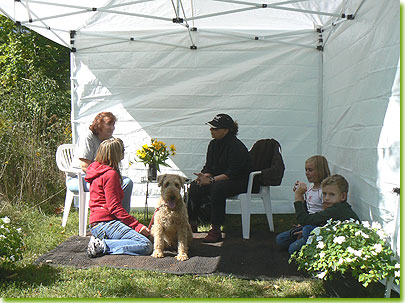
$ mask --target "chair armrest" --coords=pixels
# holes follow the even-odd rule
[[[69,169],[65,170],[65,173],[67,174],[71,174],[80,175],[85,173],[79,168],[70,167]]]
[[[254,177],[261,174],[261,171],[254,171],[249,174],[249,178],[247,190],[247,194],[250,196],[252,194],[253,184]]]

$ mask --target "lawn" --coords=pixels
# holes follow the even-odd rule
[[[239,279],[231,276],[207,275],[208,276],[186,275],[181,276],[149,271],[109,268],[104,267],[88,269],[78,269],[71,267],[55,267],[47,265],[36,266],[32,263],[42,254],[52,249],[70,237],[77,234],[78,218],[78,212],[72,210],[65,230],[61,225],[61,214],[44,214],[39,208],[29,208],[23,205],[16,206],[0,205],[0,217],[8,216],[22,227],[24,234],[25,248],[23,260],[17,262],[15,270],[0,270],[0,298],[7,298],[308,298],[321,298],[326,296],[321,282],[313,279],[298,281],[283,279],[268,280],[264,281]],[[291,223],[291,215],[275,215],[276,230],[283,230],[289,227]],[[252,219],[253,228],[267,228],[264,217],[256,216]],[[231,228],[233,224],[240,224],[238,216],[230,216],[224,229]],[[135,214],[142,222],[143,214]]]

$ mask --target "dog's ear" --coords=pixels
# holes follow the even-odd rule
[[[163,181],[166,176],[166,174],[162,175],[159,175],[157,178],[158,185],[159,187],[163,185]]]
[[[181,181],[182,185],[186,184],[185,183],[188,179],[188,178],[181,176],[179,176],[179,178]]]

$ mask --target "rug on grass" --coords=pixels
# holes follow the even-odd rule
[[[264,280],[278,278],[300,279],[304,278],[304,274],[297,271],[296,266],[288,263],[289,256],[288,252],[280,249],[275,243],[275,233],[268,231],[259,231],[251,234],[251,238],[247,240],[242,239],[240,232],[222,234],[226,237],[223,242],[213,244],[203,243],[202,239],[206,236],[206,233],[195,233],[189,252],[190,259],[186,261],[177,261],[175,257],[176,251],[165,251],[165,258],[158,259],[148,256],[108,255],[96,258],[87,258],[86,249],[89,237],[73,236],[54,249],[38,258],[34,264],[48,264],[52,266],[73,266],[79,268],[87,268],[100,266],[157,271],[175,274],[195,274],[202,275],[215,273],[250,279],[260,279]]]

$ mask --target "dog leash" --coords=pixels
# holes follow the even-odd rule
[[[159,209],[159,207],[157,208],[156,209],[153,215],[149,224],[148,229],[150,230],[154,222],[154,217],[156,213]]]

